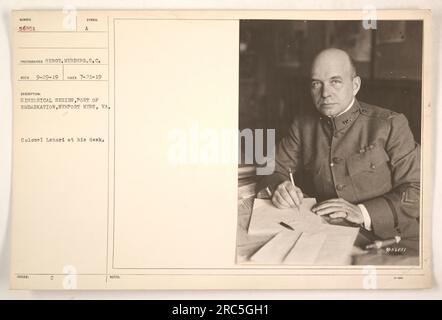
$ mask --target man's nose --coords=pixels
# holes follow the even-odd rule
[[[324,99],[330,96],[330,89],[328,85],[326,84],[325,83],[322,87],[321,94],[322,98]]]

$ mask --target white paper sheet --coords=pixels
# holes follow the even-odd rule
[[[341,265],[350,264],[353,244],[359,232],[359,228],[340,226],[327,224],[318,216],[312,212],[311,208],[317,201],[312,198],[306,198],[300,208],[278,209],[269,200],[255,199],[252,215],[249,227],[249,234],[277,234],[265,244],[250,258],[251,262],[263,264],[321,265]],[[290,226],[295,230],[290,230],[280,224],[282,222]]]
[[[283,222],[297,228],[297,230],[315,229],[322,223],[322,219],[310,211],[311,207],[316,203],[316,199],[312,198],[305,198],[302,203],[299,209],[295,207],[294,208],[282,209],[276,208],[271,202],[271,200],[255,199],[254,202],[252,214],[248,230],[248,233],[252,235],[273,234],[285,229],[279,222]]]

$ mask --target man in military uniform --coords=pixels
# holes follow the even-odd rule
[[[313,207],[312,211],[319,215],[345,219],[364,228],[385,239],[397,236],[408,239],[419,238],[420,161],[420,147],[415,141],[405,116],[386,109],[359,102],[355,97],[360,88],[361,80],[357,75],[353,64],[347,53],[338,49],[325,49],[314,59],[311,72],[311,93],[316,110],[312,113],[296,117],[287,136],[282,139],[276,148],[275,170],[273,174],[265,177],[258,183],[257,190],[264,190],[268,187],[272,195],[272,203],[279,208],[301,205],[304,194],[318,198],[319,203]],[[290,180],[289,171],[296,172],[295,185]]]

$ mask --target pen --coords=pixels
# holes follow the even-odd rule
[[[289,170],[289,174],[292,185],[295,187],[294,179],[293,177],[293,173],[291,168],[287,169]]]
[[[369,249],[378,249],[394,244],[398,243],[401,241],[401,237],[400,236],[396,236],[395,238],[387,240],[379,241],[374,241],[374,243],[367,245],[366,247],[367,251]]]
[[[290,230],[294,231],[293,227],[292,227],[289,225],[281,221],[279,224],[284,227]]]
[[[291,168],[288,169],[291,182],[294,188],[295,186],[296,188],[294,181],[293,172]],[[295,204],[298,209],[299,207],[295,202]]]

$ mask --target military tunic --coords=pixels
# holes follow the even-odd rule
[[[398,235],[407,239],[417,238],[419,234],[420,166],[420,145],[416,143],[405,116],[401,114],[355,100],[351,108],[343,114],[333,118],[314,113],[297,117],[290,128],[288,136],[282,139],[276,148],[275,170],[273,174],[265,177],[258,183],[257,192],[267,186],[274,188],[277,184],[289,179],[289,168],[297,174],[295,184],[301,188],[303,192],[321,201],[333,198],[342,198],[354,204],[364,204],[371,218],[373,233],[382,238],[389,238]]]

